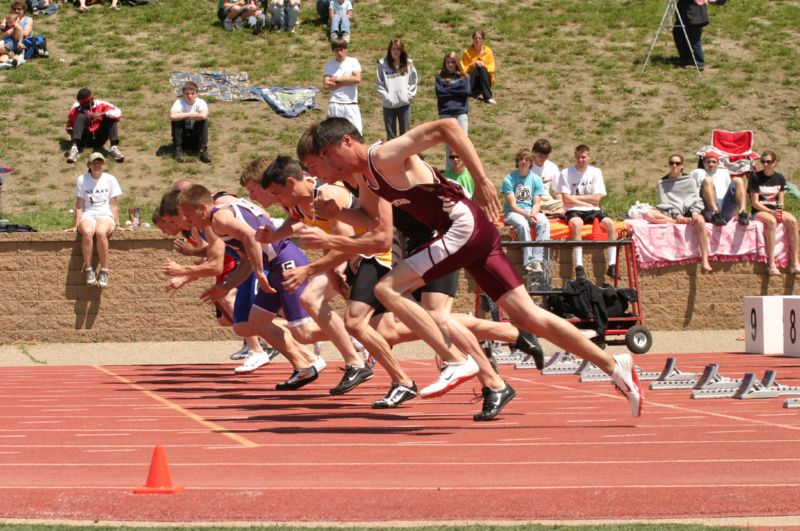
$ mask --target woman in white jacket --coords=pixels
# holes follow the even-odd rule
[[[399,39],[392,39],[389,44],[386,56],[378,61],[376,79],[376,85],[382,101],[383,113],[387,139],[391,139],[406,132],[410,127],[410,104],[417,92],[418,79],[416,71],[406,51],[404,43]]]

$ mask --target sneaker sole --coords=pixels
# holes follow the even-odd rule
[[[319,375],[317,374],[312,377],[304,379],[299,381],[295,384],[290,384],[282,383],[276,385],[275,389],[280,391],[291,390],[297,390],[309,384],[318,379]]]
[[[343,390],[337,388],[329,389],[329,393],[334,396],[339,396],[345,394],[354,389],[365,382],[371,379],[373,376],[372,374],[367,377],[351,386]]]
[[[639,402],[638,407],[636,413],[632,416],[636,417],[640,417],[642,413],[644,400],[645,399],[643,390],[640,384],[636,370],[634,369],[632,372],[632,379],[635,385],[635,389],[638,391],[639,397]]]
[[[251,369],[247,369],[241,370],[238,368],[234,369],[234,373],[237,374],[250,374],[254,372],[263,366],[268,364],[268,362],[265,363]]]
[[[372,409],[394,409],[402,404],[411,400],[420,395],[416,394],[398,402],[393,404],[389,404],[388,402],[384,402],[378,401],[372,403],[371,406]]]
[[[477,373],[475,375],[467,376],[455,379],[448,385],[444,388],[440,390],[427,394],[422,391],[418,392],[418,396],[423,399],[433,398],[441,396],[447,393],[463,383],[475,377]]]

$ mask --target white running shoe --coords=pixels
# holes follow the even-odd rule
[[[323,371],[327,366],[327,365],[326,361],[322,357],[318,355],[316,359],[313,363],[312,366],[316,369],[317,373],[319,373]]]
[[[616,366],[611,377],[613,382],[618,390],[628,399],[631,409],[633,417],[639,417],[642,411],[644,400],[644,392],[639,382],[631,354],[620,354],[612,356],[616,362]]]
[[[472,357],[468,355],[466,360],[460,364],[455,364],[444,362],[438,380],[421,390],[419,394],[420,398],[431,398],[440,396],[446,393],[462,383],[474,377],[479,371],[479,367]]]
[[[319,357],[321,354],[323,346],[323,343],[320,341],[314,343],[313,347],[313,351],[314,355]]]
[[[234,369],[235,374],[248,374],[253,372],[260,367],[269,363],[270,362],[270,358],[268,354],[264,352],[258,352],[251,355],[239,366]]]
[[[242,348],[235,352],[228,357],[232,360],[237,361],[243,360],[249,357],[253,354],[253,351],[249,349],[246,343],[243,343]]]

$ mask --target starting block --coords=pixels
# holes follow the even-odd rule
[[[594,366],[590,369],[580,373],[580,382],[604,382],[611,381],[611,377]],[[640,381],[655,381],[662,375],[664,371],[644,371],[640,366],[635,366],[634,368]]]
[[[581,367],[582,361],[574,357],[574,355],[568,352],[555,352],[546,362],[544,367],[541,372],[544,374],[575,374],[577,370]]]
[[[743,379],[734,379],[725,377],[719,374],[719,364],[713,363],[706,366],[702,375],[693,388],[691,399],[724,398],[734,396],[742,383]]]
[[[795,398],[791,399],[787,399],[784,403],[782,407],[791,409],[796,408],[800,408],[800,398]]]
[[[676,359],[671,357],[666,359],[665,367],[656,379],[652,381],[649,388],[652,390],[667,389],[676,389],[693,388],[700,377],[700,373],[682,373],[676,366]]]
[[[787,386],[779,384],[776,380],[776,372],[772,370],[766,371],[763,379],[759,382],[753,373],[747,373],[733,398],[740,399],[773,398],[784,395],[800,395],[800,386]]]
[[[515,363],[515,369],[537,369],[536,365],[533,355],[523,355],[523,359]]]
[[[481,346],[487,357],[494,359],[497,364],[515,364],[520,362],[525,358],[525,354],[519,351],[512,352],[503,350],[499,341],[487,340],[485,341],[481,341]]]

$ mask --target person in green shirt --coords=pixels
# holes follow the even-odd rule
[[[460,157],[457,153],[452,152],[449,156],[450,162],[450,169],[448,169],[442,174],[447,178],[459,184],[464,190],[466,196],[470,199],[472,198],[475,185],[472,177],[469,171],[467,170]]]

